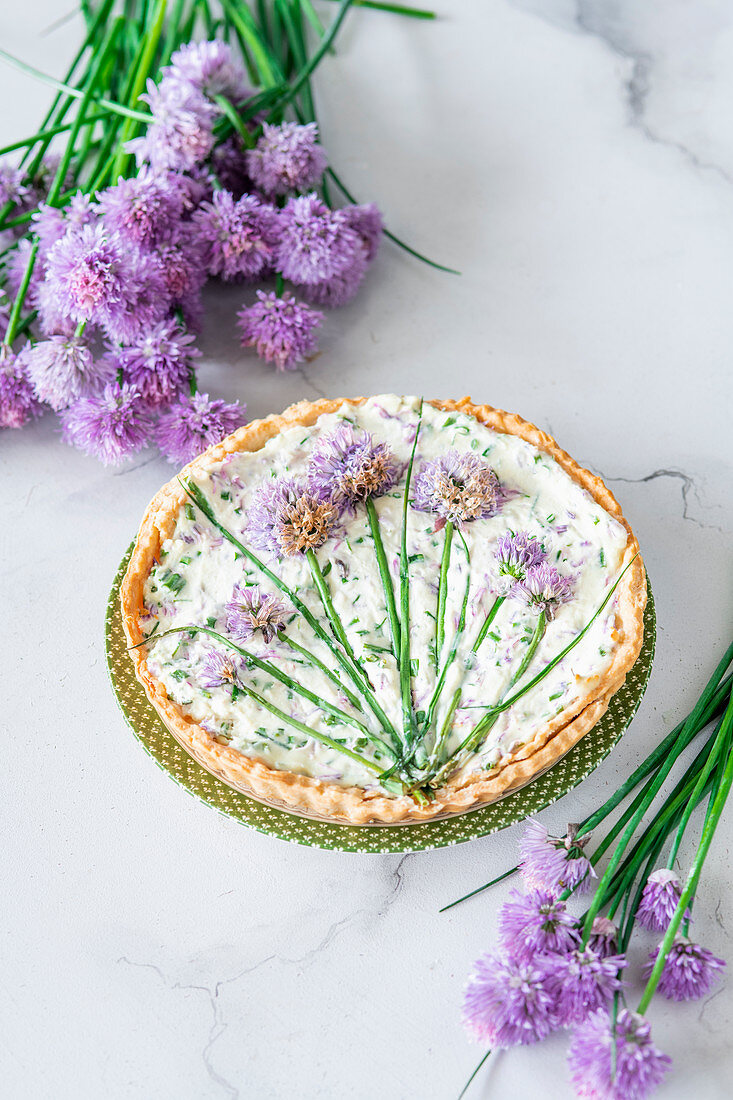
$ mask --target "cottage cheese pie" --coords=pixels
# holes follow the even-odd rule
[[[615,499],[599,478],[579,467],[550,437],[517,416],[469,401],[429,401],[391,396],[298,403],[281,415],[250,423],[199,457],[156,495],[145,515],[121,591],[123,621],[138,679],[169,730],[198,762],[238,790],[292,811],[355,824],[425,821],[492,802],[544,772],[594,727],[641,649],[647,583],[638,545]]]

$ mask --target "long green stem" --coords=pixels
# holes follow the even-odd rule
[[[459,766],[463,755],[475,751],[481,740],[490,730],[498,719],[499,715],[506,708],[503,704],[499,704],[490,710],[446,761],[440,770],[435,776],[433,783],[438,784]],[[520,681],[530,665],[545,631],[547,619],[544,611],[540,611],[528,647],[518,668],[511,678],[507,691]]]
[[[363,712],[363,705],[360,699],[346,687],[335,672],[327,667],[324,663],[309,650],[301,646],[284,633],[280,632],[277,639],[304,658],[332,681],[335,685],[347,698],[355,708]]]
[[[677,907],[660,946],[656,960],[638,1006],[638,1013],[643,1014],[648,1007],[660,979],[665,961],[688,907],[694,896],[703,867],[733,782],[733,751],[728,756],[719,787],[711,802],[710,813],[703,829],[699,846],[691,867]],[[733,725],[733,694],[727,707],[721,732],[727,737]]]
[[[435,715],[449,671],[455,660],[459,644],[464,632],[471,579],[470,560],[470,553],[465,539],[459,530],[459,535],[461,539],[466,557],[466,579],[463,598],[457,628],[454,634],[450,649],[438,678],[430,700],[423,725],[423,736],[427,737],[431,729]],[[450,729],[455,708],[452,701],[441,733],[436,742],[428,760],[427,769],[429,773],[440,753],[442,740],[446,729]]]
[[[490,1047],[485,1053],[475,1068],[466,1082],[457,1099],[458,1100],[462,1100],[471,1084],[487,1060],[492,1051]]]
[[[0,59],[4,60],[16,68],[28,74],[73,98],[84,99],[84,92],[65,83],[55,79],[16,58],[0,47]],[[132,109],[103,97],[99,97],[94,100],[101,107],[110,112],[145,123],[150,121],[151,116]]]
[[[422,421],[423,399],[419,403],[418,415],[410,457],[406,471],[402,505],[400,562],[400,659],[399,664],[404,744],[410,749],[415,736],[415,722],[412,703],[410,625],[409,574],[409,558],[407,540],[410,488],[415,457]]]
[[[590,933],[591,926],[603,903],[603,898],[608,888],[609,883],[620,863],[624,853],[644,815],[677,760],[678,753],[671,753],[661,763],[654,778],[648,786],[646,793],[622,834],[609,863],[600,881],[586,917],[583,933],[585,943]],[[700,700],[688,719],[691,723],[700,707]],[[711,693],[712,679],[706,687],[701,698]]]
[[[381,775],[383,769],[379,764],[364,757],[337,741],[301,722],[292,716],[281,710],[258,693],[246,685],[242,684],[241,689],[261,706],[283,722],[291,726],[308,737],[318,741],[332,748],[341,754],[353,759],[369,770]],[[395,785],[400,792],[403,787]]]
[[[371,690],[371,685],[353,650],[340,617],[334,606],[329,587],[313,549],[308,548],[305,555],[311,572],[312,578],[328,620],[337,638],[351,662],[361,675]]]
[[[437,668],[445,637],[445,613],[447,598],[448,575],[450,566],[451,549],[454,530],[454,525],[450,520],[445,523],[444,534],[444,542],[440,568],[437,598],[436,617],[435,664]]]
[[[373,499],[369,496],[366,501],[366,513],[375,550],[375,554],[385,599],[385,603],[389,622],[393,654],[399,664],[400,642],[400,623],[397,611],[393,583],[387,559],[382,537],[378,514]]]
[[[144,46],[137,71],[135,74],[128,102],[129,108],[134,108],[145,88],[146,81],[150,75],[164,26],[168,0],[157,0],[150,26],[145,31]],[[126,143],[134,134],[136,127],[136,122],[128,117],[124,122],[119,140],[119,146],[112,172],[113,181],[123,174],[129,157],[124,147]]]

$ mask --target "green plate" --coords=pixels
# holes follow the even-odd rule
[[[592,772],[616,744],[635,715],[649,679],[654,655],[656,620],[651,588],[644,617],[644,641],[640,656],[598,724],[550,770],[520,790],[491,805],[433,823],[380,826],[349,826],[311,819],[268,806],[233,790],[194,761],[164,726],[136,678],[127,650],[119,606],[119,589],[131,552],[131,546],[119,567],[110,594],[106,617],[106,648],[108,667],[115,694],[125,719],[147,752],[180,786],[206,804],[256,830],[287,841],[330,850],[363,853],[403,853],[455,845],[490,834],[535,814],[570,791]]]

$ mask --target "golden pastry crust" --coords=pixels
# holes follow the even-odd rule
[[[551,437],[517,415],[466,399],[428,402],[436,408],[467,414],[495,431],[516,435],[552,457],[564,471],[626,529],[628,536],[623,563],[633,562],[617,588],[614,661],[603,675],[581,680],[577,698],[517,751],[507,755],[489,772],[455,777],[436,793],[434,801],[420,807],[409,795],[393,798],[356,787],[344,788],[328,782],[272,768],[218,742],[169,698],[163,685],[149,669],[139,618],[143,609],[144,585],[163,542],[173,534],[179,511],[187,499],[176,477],[161,489],[146,511],[121,589],[121,610],[126,635],[136,674],[153,706],[176,739],[202,766],[234,788],[257,799],[305,815],[358,825],[421,822],[463,812],[496,800],[521,787],[554,765],[597,723],[639,655],[643,639],[643,615],[646,602],[646,579],[638,544],[616,500],[601,479],[579,466]],[[346,400],[358,406],[365,398],[298,402],[282,414],[251,422],[194,460],[182,474],[200,474],[219,464],[230,452],[256,451],[278,433],[297,424],[312,425],[321,415],[337,411]]]

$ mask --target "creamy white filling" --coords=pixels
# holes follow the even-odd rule
[[[592,617],[619,573],[627,531],[545,454],[515,436],[492,431],[463,414],[443,412],[425,404],[414,467],[453,448],[485,457],[511,496],[494,517],[467,523],[463,528],[470,564],[459,539],[454,539],[449,576],[444,657],[453,641],[467,581],[469,585],[467,621],[436,712],[436,728],[440,730],[455,689],[463,688],[446,751],[459,746],[486,708],[500,699],[522,659],[537,613],[513,598],[503,603],[478,654],[472,658],[471,646],[496,596],[495,542],[504,531],[526,531],[544,542],[549,562],[574,578],[573,599],[556,609],[521,686],[567,645]],[[201,667],[206,652],[217,646],[209,637],[177,635],[151,643],[148,664],[174,701],[222,742],[273,767],[348,785],[375,787],[375,773],[340,752],[298,732],[244,694],[233,700],[230,686],[204,690]],[[163,544],[161,561],[146,580],[144,632],[206,623],[225,633],[225,606],[236,583],[245,580],[269,592],[275,588],[190,505],[180,511],[174,535]],[[245,519],[252,494],[265,478],[305,473],[315,439],[333,430],[344,416],[388,445],[406,463],[414,436],[419,400],[390,395],[374,397],[358,408],[347,403],[309,427],[294,427],[271,438],[259,452],[234,454],[197,477],[221,522],[247,544]],[[363,506],[316,552],[353,649],[369,673],[381,707],[399,730],[402,721],[398,671],[391,655],[385,600]],[[552,717],[570,705],[588,677],[602,676],[613,658],[614,597],[574,650],[535,688],[501,716],[463,770],[489,769],[533,737]],[[435,634],[436,597],[444,534],[435,530],[435,516],[409,509],[411,643],[414,709],[426,709],[437,679],[431,655]],[[282,711],[373,760],[373,747],[351,726],[333,723],[327,714],[260,670],[246,670],[245,681]],[[259,635],[246,648],[378,732],[377,720],[359,714],[326,676],[309,665],[294,661],[292,652],[276,640],[267,645]],[[286,582],[323,623],[325,619],[307,564],[301,556],[282,558],[257,551],[268,567]],[[402,482],[375,502],[391,572],[398,593]],[[288,634],[332,669],[335,663],[329,649],[297,614],[287,627]]]

